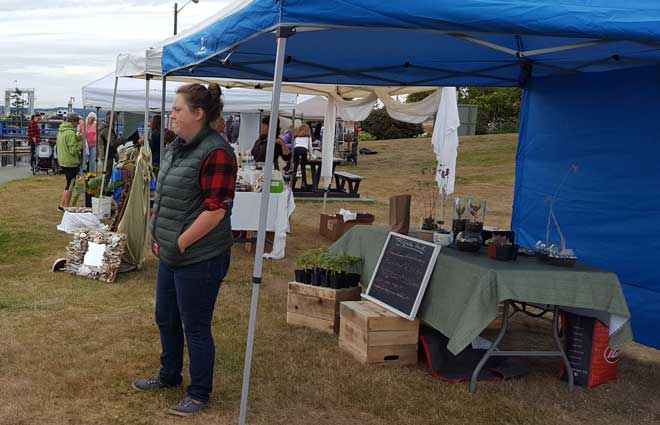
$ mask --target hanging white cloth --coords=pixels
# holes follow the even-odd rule
[[[321,176],[324,180],[324,186],[327,191],[332,181],[333,173],[334,145],[335,139],[336,106],[336,102],[334,96],[329,96],[324,122],[324,127],[322,143],[322,159]]]
[[[437,110],[432,138],[432,142],[438,163],[438,171],[448,169],[449,173],[446,179],[446,191],[448,195],[454,192],[456,163],[458,145],[459,141],[457,132],[460,122],[457,105],[457,96],[455,87],[444,87],[441,91],[441,98]],[[443,181],[443,177],[439,171],[436,175],[436,179],[440,188],[442,189]]]
[[[387,110],[389,116],[400,121],[412,123],[422,123],[430,117],[434,115],[438,109],[441,95],[441,90],[439,89],[419,102],[411,103],[401,103],[390,97],[386,88],[374,88],[374,91]]]
[[[338,94],[332,94],[332,97],[336,100],[337,115],[341,117],[345,121],[364,121],[369,115],[378,100],[378,96],[374,93],[373,93],[367,97],[360,99],[348,101],[343,99]]]
[[[261,114],[259,113],[240,113],[240,122],[238,142],[239,146],[239,151],[242,152],[250,151],[259,136],[261,128],[260,120]]]

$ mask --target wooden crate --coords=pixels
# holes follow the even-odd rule
[[[356,301],[352,302],[342,302],[340,308],[340,321],[339,346],[350,353],[363,364],[378,364],[399,366],[404,365],[416,365],[418,356],[417,349],[419,330],[419,320],[411,321],[397,315],[370,301]]]
[[[287,312],[287,323],[293,325],[298,325],[303,326],[333,334],[339,332],[339,325],[340,317],[339,310],[340,302],[345,301],[360,300],[361,289],[359,286],[351,288],[335,289],[324,287],[314,286],[296,282],[289,282],[288,287]]]

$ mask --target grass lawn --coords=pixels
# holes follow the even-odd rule
[[[165,390],[150,394],[134,393],[129,384],[134,379],[155,374],[159,366],[160,343],[153,315],[157,260],[149,253],[144,271],[119,276],[114,285],[49,271],[53,260],[63,255],[70,236],[55,230],[62,216],[56,209],[64,176],[43,176],[0,185],[0,420],[0,424],[170,424],[222,424],[237,423],[250,298],[253,257],[235,246],[231,270],[221,290],[214,319],[217,358],[212,408],[199,417],[185,420],[166,415],[164,410],[180,401],[183,389]],[[330,245],[317,234],[321,202],[297,202],[285,260],[265,262],[252,375],[248,422],[252,424],[574,424],[660,424],[660,352],[635,344],[622,351],[618,381],[590,390],[578,388],[571,394],[558,378],[558,359],[531,359],[531,373],[525,379],[496,383],[480,383],[477,394],[468,393],[466,384],[446,384],[436,380],[423,367],[391,368],[362,366],[339,349],[336,337],[286,325],[286,283],[293,278],[294,257],[310,247]],[[359,166],[348,170],[367,177],[360,190],[373,203],[328,203],[330,211],[341,208],[374,213],[378,224],[388,224],[388,197],[395,194],[413,193],[412,223],[416,225],[423,210],[417,183],[424,178],[420,169],[436,165],[428,138],[362,143],[380,154],[359,158]],[[487,225],[508,226],[512,204],[516,135],[462,138],[458,164],[457,195],[477,195],[489,201]],[[516,340],[504,340],[509,347],[544,349],[551,340],[549,323],[529,320],[516,315],[512,324]]]

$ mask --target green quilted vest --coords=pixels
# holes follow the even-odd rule
[[[226,214],[222,221],[204,237],[187,248],[183,255],[178,248],[178,238],[198,217],[204,210],[202,193],[199,174],[205,160],[215,150],[222,149],[234,155],[233,150],[223,136],[206,126],[191,142],[184,142],[178,138],[169,145],[164,156],[161,160],[161,167],[158,176],[153,215],[151,226],[152,236],[159,245],[159,258],[171,267],[184,266],[208,260],[228,251],[233,243],[230,218],[232,205],[228,206]]]

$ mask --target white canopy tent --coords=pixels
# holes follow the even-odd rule
[[[272,93],[264,90],[237,88],[223,88],[224,111],[230,113],[269,111],[271,106]],[[144,80],[126,77],[119,77],[118,82],[116,102],[115,107],[116,111],[133,112],[143,112],[145,107],[145,84]],[[94,108],[99,107],[105,110],[110,110],[112,105],[114,87],[115,73],[111,73],[82,87],[83,95],[83,105],[87,108]],[[151,85],[149,89],[149,100],[150,110],[160,110],[162,98],[162,87],[158,85]],[[170,109],[177,89],[187,82],[167,81],[166,86],[165,97],[166,109]],[[282,103],[281,110],[290,111],[297,108],[297,94],[285,93],[282,97]]]

